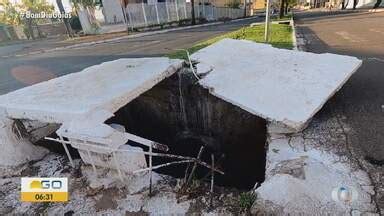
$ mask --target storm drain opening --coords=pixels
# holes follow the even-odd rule
[[[196,157],[201,147],[205,146],[200,159],[210,164],[211,160],[211,154],[215,155],[215,166],[226,174],[215,176],[215,184],[220,186],[233,187],[246,190],[253,188],[255,184],[263,182],[265,177],[266,143],[266,121],[212,95],[197,83],[196,79],[189,69],[184,67],[176,73],[162,81],[149,90],[118,110],[113,118],[107,120],[105,124],[119,124],[124,126],[127,132],[164,144],[168,145],[170,154],[185,156]],[[188,164],[178,164],[157,169],[157,172],[180,178],[184,178]],[[195,173],[197,179],[208,179],[210,170],[204,167],[199,167]],[[153,166],[175,160],[162,157],[153,157]],[[129,141],[132,146],[139,146],[148,152],[148,147]]]

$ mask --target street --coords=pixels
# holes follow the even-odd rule
[[[207,39],[223,33],[235,30],[254,22],[261,21],[261,18],[256,18],[234,22],[185,30],[174,31],[166,33],[123,40],[102,44],[92,46],[38,54],[34,54],[18,57],[14,57],[0,58],[0,94],[4,94],[22,87],[66,74],[80,71],[85,68],[102,62],[120,58],[133,57],[138,57],[161,56],[179,49],[188,48],[199,41]],[[0,56],[10,55],[9,50],[2,48],[0,51]],[[6,53],[1,53],[2,49]]]
[[[346,84],[326,105],[314,118],[329,118],[333,116],[345,116],[347,124],[353,129],[347,132],[350,146],[353,150],[352,156],[357,160],[364,160],[372,165],[366,167],[367,171],[371,173],[371,177],[377,184],[378,203],[383,210],[384,204],[384,194],[382,185],[384,181],[384,148],[383,144],[384,136],[384,72],[384,13],[365,13],[361,14],[353,14],[330,17],[319,17],[313,18],[306,16],[304,18],[296,16],[298,28],[297,32],[305,41],[304,49],[309,52],[324,53],[328,52],[355,56],[363,60],[363,64],[359,69]]]

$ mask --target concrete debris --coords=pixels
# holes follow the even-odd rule
[[[31,145],[30,141],[25,137],[22,136],[20,130],[12,119],[8,118],[5,112],[0,107],[0,145],[1,149],[0,154],[0,165],[5,166],[11,166],[25,163],[32,160],[36,160],[41,158],[48,153],[48,150],[37,146]]]
[[[359,169],[354,167],[352,162],[333,153],[325,148],[334,137],[338,137],[338,130],[332,129],[329,131],[323,131],[331,137],[324,137],[312,132],[316,130],[316,126],[312,125],[304,133],[286,134],[273,134],[269,129],[269,138],[266,166],[266,179],[256,191],[257,195],[257,199],[253,206],[251,211],[255,214],[298,215],[319,215],[319,210],[321,210],[321,215],[346,215],[353,211],[375,215],[376,210],[372,200],[372,183],[365,172]],[[335,192],[340,188],[347,188],[352,194],[349,200],[345,201],[341,200],[334,196]],[[336,141],[337,145],[343,145],[344,140],[340,139]],[[309,138],[307,134],[312,134]],[[329,124],[325,122],[321,124]]]
[[[215,215],[238,215],[230,211],[229,206],[231,200],[237,198],[232,196],[229,192],[221,192],[215,199],[216,202],[225,202],[225,205],[209,207],[209,197],[205,198],[204,194],[195,198],[189,198],[185,195],[178,193],[176,184],[177,180],[169,176],[160,175],[155,173],[153,175],[153,182],[154,192],[152,196],[148,196],[148,174],[133,175],[129,180],[122,182],[117,178],[116,171],[109,169],[100,169],[96,176],[95,176],[91,166],[83,164],[79,159],[74,160],[76,168],[69,168],[69,163],[65,156],[52,153],[48,153],[41,161],[28,163],[17,169],[0,170],[0,198],[1,202],[0,209],[0,215],[27,215],[39,213],[46,215],[133,215]],[[53,202],[48,205],[28,202],[23,203],[19,201],[20,191],[20,178],[25,176],[37,176],[68,177],[70,193],[70,202]]]
[[[192,55],[191,59],[198,62],[197,67],[200,72],[212,68],[214,69],[198,82],[209,90],[212,94],[251,113],[296,131],[302,130],[311,117],[315,114],[334,93],[339,90],[348,79],[361,65],[362,61],[354,57],[331,54],[318,54],[274,48],[270,45],[251,42],[244,40],[224,39],[212,45],[200,50]],[[202,69],[198,68],[201,63]]]

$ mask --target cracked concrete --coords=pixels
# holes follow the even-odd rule
[[[274,213],[279,215],[294,214],[301,214],[320,215],[318,214],[344,215],[377,214],[378,207],[375,195],[376,188],[372,182],[372,178],[361,165],[359,161],[357,161],[351,156],[348,144],[348,138],[344,132],[351,129],[344,123],[342,123],[342,117],[338,117],[324,117],[315,121],[310,123],[307,129],[302,132],[293,134],[278,134],[274,133],[270,134],[267,156],[266,180],[256,191],[258,198],[252,208],[252,213]],[[358,198],[349,203],[344,203],[333,200],[332,193],[334,189],[340,187],[348,187],[355,191]],[[271,210],[271,205],[275,207]]]

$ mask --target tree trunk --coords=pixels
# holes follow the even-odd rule
[[[192,25],[195,25],[196,24],[195,17],[195,11],[194,4],[195,6],[194,2],[195,4],[194,0],[191,0],[191,13]]]
[[[353,0],[353,10],[355,10],[358,2],[358,0]]]
[[[27,25],[29,34],[32,39],[33,40],[35,40],[36,39],[34,33],[32,24],[32,20],[33,19],[29,18],[27,20]]]
[[[39,27],[37,23],[35,23],[35,26],[38,33],[38,38],[44,38],[45,36]]]
[[[247,15],[247,5],[246,1],[248,0],[244,0],[244,17],[248,16]]]
[[[285,5],[284,12],[286,16],[288,13],[288,8],[289,4],[287,0],[285,1]]]
[[[284,14],[284,4],[286,0],[280,0],[280,5],[279,18],[283,18]]]
[[[68,19],[64,18],[63,17],[64,26],[65,24],[66,31],[69,37],[73,37],[73,34],[72,29],[69,23]],[[65,12],[62,2],[62,0],[56,0],[57,5],[61,14],[64,14]]]
[[[379,7],[382,1],[383,0],[377,0],[377,1],[374,6],[373,8],[375,9]]]

